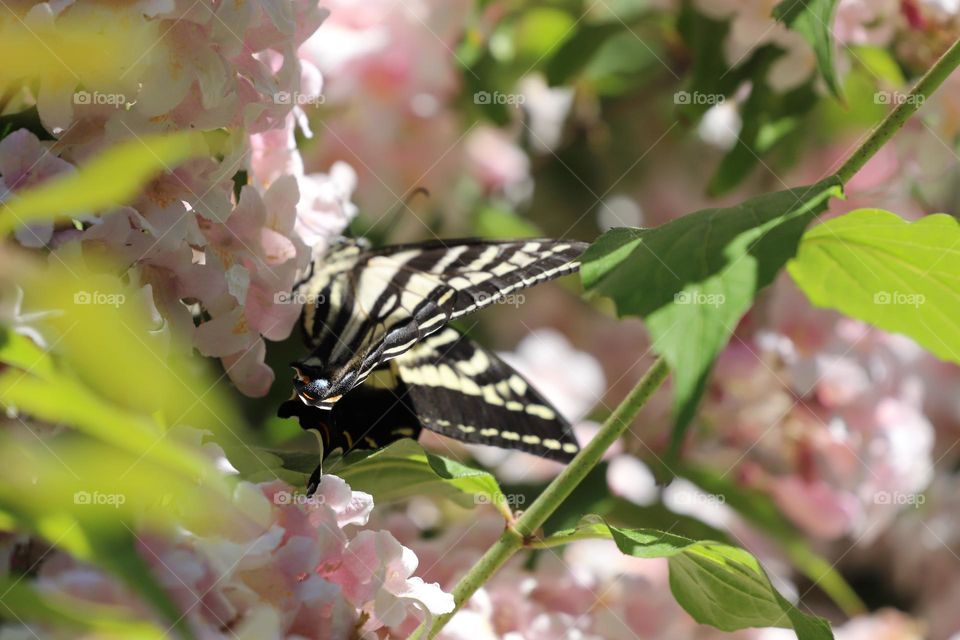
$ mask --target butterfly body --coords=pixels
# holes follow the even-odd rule
[[[334,449],[377,448],[402,437],[416,437],[423,427],[456,439],[527,451],[549,458],[568,460],[579,450],[568,424],[530,384],[495,355],[448,326],[449,322],[504,299],[510,293],[579,269],[576,259],[585,248],[583,243],[548,240],[492,241],[467,239],[392,246],[373,250],[351,240],[337,245],[299,282],[294,294],[306,301],[302,325],[311,352],[293,364],[295,396],[282,405],[278,413],[283,417],[297,416],[302,427],[320,431],[326,453]]]

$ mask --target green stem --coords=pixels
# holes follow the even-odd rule
[[[668,368],[663,358],[658,358],[637,385],[604,423],[596,435],[534,501],[512,526],[508,526],[498,540],[457,584],[453,591],[456,607],[455,611],[438,618],[430,631],[430,638],[434,637],[457,611],[492,574],[527,543],[531,547],[535,544],[531,539],[548,518],[571,493],[602,458],[607,449],[624,433],[657,388],[662,384],[668,373]],[[418,638],[424,630],[421,626],[413,636]]]
[[[947,50],[916,84],[913,88],[886,117],[872,131],[869,136],[843,164],[835,175],[845,184],[871,159],[941,85],[960,64],[960,39]]]

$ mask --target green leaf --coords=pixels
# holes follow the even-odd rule
[[[3,594],[3,609],[5,618],[13,617],[19,621],[40,623],[44,625],[68,629],[79,633],[84,632],[94,634],[101,639],[120,638],[134,640],[158,640],[170,636],[165,630],[153,624],[133,616],[129,610],[94,603],[89,600],[81,600],[64,593],[40,593],[25,582],[0,578],[0,590]]]
[[[655,350],[664,356],[673,373],[674,411],[675,426],[671,445],[674,455],[694,414],[715,359],[760,290],[771,282],[794,252],[805,227],[814,216],[825,209],[829,198],[841,194],[839,182],[832,178],[812,186],[758,196],[733,207],[701,210],[652,229],[619,228],[607,232],[583,255],[581,277],[586,290],[612,297],[620,314],[643,316],[652,335]]]
[[[815,53],[819,70],[832,94],[838,98],[842,98],[834,62],[834,52],[835,48],[832,36],[832,26],[837,3],[837,0],[783,0],[774,9],[773,16],[801,35],[809,42]]]
[[[157,463],[150,457],[119,450],[86,437],[67,432],[54,438],[24,440],[12,437],[0,437],[0,466],[5,472],[5,481],[0,484],[0,509],[19,530],[33,532],[77,558],[105,568],[120,577],[163,615],[167,624],[183,627],[182,613],[170,600],[137,550],[137,534],[172,530],[175,526],[184,526],[198,533],[208,530],[228,530],[243,520],[234,510],[225,484],[212,468],[207,482],[200,484],[191,476]],[[184,456],[192,452],[185,447],[181,447]]]
[[[691,481],[708,493],[722,497],[725,503],[753,525],[767,534],[780,546],[795,568],[832,599],[845,614],[851,617],[865,613],[866,607],[857,594],[830,562],[815,552],[807,539],[797,531],[796,527],[784,517],[768,494],[740,486],[710,471],[698,467],[687,466],[678,471],[678,475]]]
[[[510,507],[495,478],[489,473],[470,468],[460,463],[426,452],[415,440],[403,439],[371,453],[361,452],[349,455],[340,462],[335,462],[325,467],[325,472],[336,474],[345,480],[353,489],[370,493],[377,504],[391,502],[413,496],[431,495],[451,499],[465,505],[490,504],[498,508],[505,517],[512,518]]]
[[[617,95],[637,90],[642,85],[642,81],[654,76],[658,72],[663,70],[663,60],[669,56],[661,50],[657,37],[649,37],[640,26],[636,29],[624,30],[609,37],[598,49],[583,69],[583,76],[589,80],[599,95]]]
[[[49,351],[45,351],[39,347],[30,339],[6,327],[0,326],[0,363],[26,371],[41,378],[48,379],[54,375],[52,358]]]
[[[190,353],[190,346],[178,342],[178,336],[162,326],[150,312],[153,304],[149,290],[139,290],[112,274],[121,272],[127,267],[103,264],[89,258],[82,260],[62,259],[51,264],[47,270],[31,275],[25,288],[27,308],[53,311],[42,319],[43,327],[53,332],[52,347],[61,367],[65,384],[78,386],[108,403],[112,412],[126,410],[165,424],[187,424],[195,428],[229,435],[231,440],[241,437],[244,424],[234,404],[228,401],[201,360],[178,355]]]
[[[148,418],[125,410],[102,400],[82,386],[63,376],[53,380],[44,380],[22,371],[10,369],[0,374],[0,407],[15,414],[25,414],[51,424],[66,425],[119,448],[156,460],[193,477],[212,474],[212,468],[207,459],[198,451],[187,449],[165,436],[163,429]]]
[[[518,21],[513,32],[516,51],[521,58],[536,63],[550,55],[560,47],[564,41],[575,33],[577,24],[574,18],[568,12],[552,7],[537,7],[526,11]]]
[[[587,65],[606,42],[613,36],[625,30],[626,26],[619,22],[592,24],[583,25],[573,36],[567,38],[564,42],[549,59],[545,68],[545,73],[548,83],[553,86],[567,82]]]
[[[547,539],[548,544],[561,544],[565,539],[574,540],[586,537],[610,538],[623,553],[640,558],[668,558],[671,591],[679,604],[698,622],[726,631],[733,631],[753,627],[776,627],[793,628],[799,640],[821,640],[834,638],[827,621],[802,613],[778,593],[757,560],[745,550],[713,541],[698,541],[665,532],[647,529],[625,529],[613,526],[594,516],[587,516],[576,528],[559,532]]]
[[[796,257],[788,265],[789,273],[815,305],[835,309],[889,331],[908,335],[943,360],[960,362],[960,226],[955,218],[943,214],[931,215],[911,223],[890,212],[876,209],[861,209],[828,221],[804,234]]]
[[[0,234],[8,233],[22,224],[46,220],[62,219],[85,213],[96,212],[129,203],[157,173],[169,169],[190,158],[211,153],[205,138],[201,132],[180,132],[173,134],[143,136],[121,142],[101,153],[72,173],[56,177],[35,187],[18,191],[0,206]]]

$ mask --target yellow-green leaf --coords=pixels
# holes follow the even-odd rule
[[[171,170],[186,159],[209,154],[209,149],[204,135],[199,132],[180,132],[172,134],[141,135],[119,143],[104,151],[72,173],[59,176],[34,187],[17,192],[0,206],[0,233],[8,233],[20,225],[39,221],[68,218],[77,214],[98,212],[113,207],[129,203],[143,188],[146,183],[160,172]]]
[[[862,209],[828,221],[806,232],[802,238],[797,255],[788,265],[789,273],[815,305],[832,308],[886,330],[907,335],[944,360],[960,362],[960,226],[955,218],[942,214],[928,216],[911,223],[890,212],[876,209]]]

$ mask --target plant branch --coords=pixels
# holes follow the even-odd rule
[[[569,542],[574,538],[535,540],[535,534],[547,519],[572,492],[601,459],[605,452],[624,432],[653,393],[666,378],[669,369],[662,357],[658,359],[638,384],[605,422],[597,434],[547,487],[521,516],[513,523],[508,522],[503,534],[457,584],[453,592],[455,603],[454,611],[437,618],[429,632],[430,639],[436,636],[459,609],[495,572],[521,548],[547,548]],[[960,64],[960,40],[957,40],[937,61],[888,115],[871,132],[867,138],[834,174],[845,185],[876,154],[939,87]],[[427,629],[422,624],[411,637],[420,638]]]
[[[942,84],[960,64],[960,40],[957,40],[934,64],[915,85],[909,93],[898,100],[899,104],[875,127],[868,137],[841,166],[835,175],[845,184],[871,159]]]
[[[484,553],[476,565],[458,582],[453,592],[456,609],[449,614],[438,617],[431,630],[429,637],[434,637],[456,612],[491,575],[530,540],[547,519],[573,491],[602,458],[607,449],[624,433],[654,392],[666,378],[669,369],[662,358],[658,358],[636,386],[604,423],[596,435],[534,501],[512,526],[508,526],[494,545]],[[424,629],[420,627],[412,637],[420,637]],[[537,546],[536,542],[530,542],[529,546]]]

